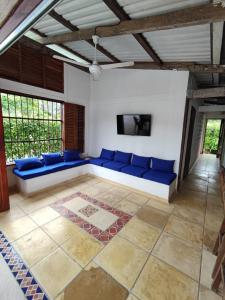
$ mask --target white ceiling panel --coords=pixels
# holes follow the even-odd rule
[[[168,12],[173,11],[180,9],[197,5],[205,4],[211,2],[208,0],[117,0],[118,2],[129,15],[132,18],[139,18],[147,16],[155,15]]]
[[[211,59],[210,38],[210,24],[202,25],[175,29],[166,30],[144,33],[144,35],[148,41],[152,46],[156,52],[163,61],[190,61],[210,63]]]
[[[101,38],[100,41],[100,45],[101,45],[109,51],[115,56],[122,61],[134,60],[137,61],[153,61],[150,57],[146,52],[135,39],[132,35],[124,35],[122,36],[118,36],[107,38]]]
[[[94,47],[93,47],[85,41],[80,41],[76,42],[71,42],[64,44],[67,46],[77,52],[81,54],[85,57],[92,61],[94,57]],[[111,60],[105,56],[105,55],[98,51],[97,52],[97,59],[98,61],[107,62],[111,62]]]

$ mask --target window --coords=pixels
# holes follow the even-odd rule
[[[11,163],[15,159],[24,157],[35,156],[41,157],[41,153],[61,151],[63,143],[62,138],[62,103],[43,99],[38,99],[35,97],[23,96],[0,92],[3,118],[4,135],[7,163]]]

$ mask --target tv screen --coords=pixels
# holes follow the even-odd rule
[[[151,115],[143,114],[142,115],[136,114],[128,114],[124,115],[117,115],[117,132],[118,134],[127,135],[149,136],[150,136],[151,132]]]

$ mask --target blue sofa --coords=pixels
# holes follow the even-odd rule
[[[177,175],[173,172],[174,166],[174,160],[164,160],[152,157],[145,157],[136,155],[131,153],[127,153],[119,151],[114,151],[103,149],[102,150],[100,157],[96,158],[90,160],[89,163],[113,170],[149,180],[164,184],[169,185],[176,179]]]
[[[59,153],[49,154],[50,157],[44,157],[44,162],[40,163],[37,158],[31,158],[29,163],[29,159],[19,160],[17,163],[17,167],[14,168],[13,173],[17,176],[25,180],[53,173],[87,164],[92,164],[130,175],[164,184],[169,185],[175,180],[177,175],[173,172],[174,164],[174,160],[164,160],[152,157],[145,157],[120,151],[115,151],[104,149],[102,149],[100,157],[87,160],[81,159],[77,157],[78,159],[70,161],[64,161],[62,156]],[[22,161],[26,162],[25,169]],[[73,157],[70,152],[68,157]]]

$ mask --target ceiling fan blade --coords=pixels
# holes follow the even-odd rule
[[[81,63],[76,61],[72,59],[65,58],[61,56],[55,55],[53,55],[53,58],[69,63],[77,65],[84,67],[85,67],[89,68],[90,64],[88,63]]]
[[[131,61],[129,62],[116,63],[110,64],[101,65],[101,68],[104,70],[111,69],[120,68],[132,66],[134,65],[134,62]]]

